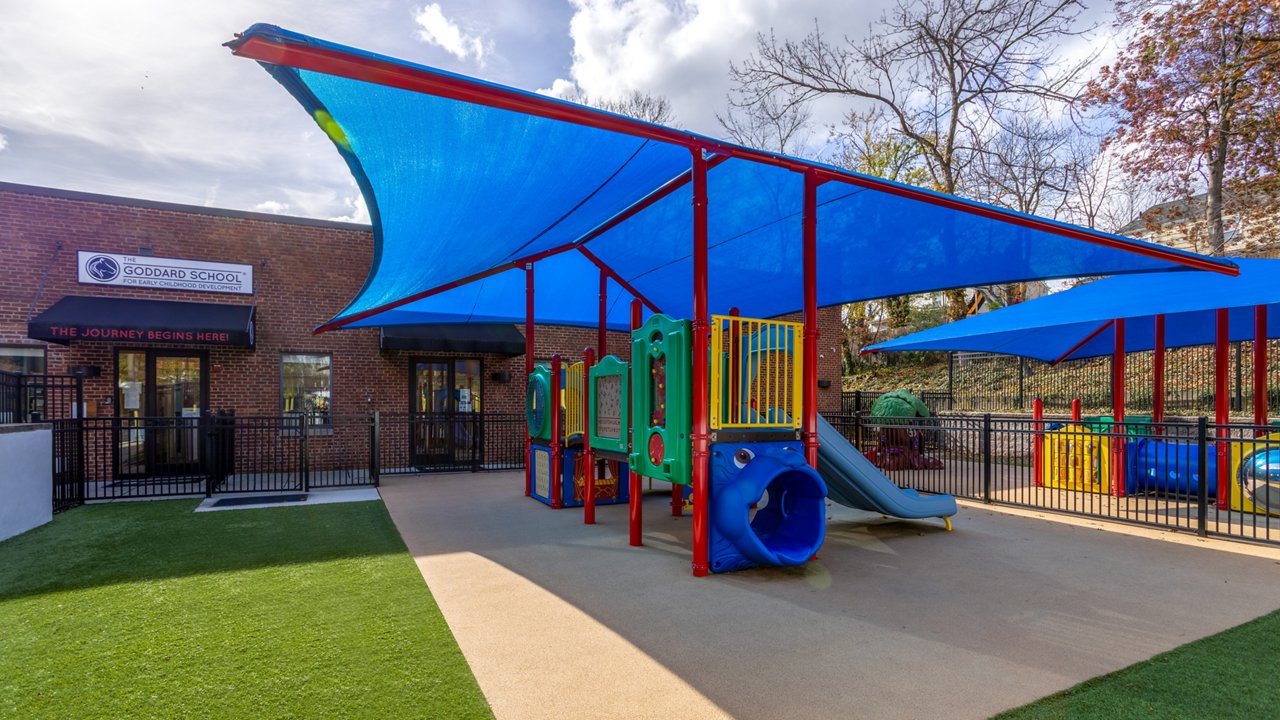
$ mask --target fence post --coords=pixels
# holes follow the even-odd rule
[[[304,411],[300,418],[301,422],[300,433],[300,467],[302,492],[309,492],[309,444],[308,440],[311,416],[310,411]]]
[[[1242,342],[1237,341],[1235,344],[1234,391],[1232,395],[1232,410],[1237,412],[1241,411],[1243,406],[1242,397]]]
[[[1033,402],[1033,427],[1034,431],[1033,438],[1033,486],[1043,486],[1043,464],[1044,442],[1043,402],[1041,398],[1035,398]]]
[[[1207,536],[1208,486],[1208,445],[1207,441],[1208,429],[1208,422],[1206,417],[1200,416],[1197,423],[1197,453],[1198,471],[1197,494],[1197,534],[1202,537]]]
[[[205,486],[205,498],[212,498],[212,490],[215,476],[218,472],[220,463],[222,459],[220,446],[218,442],[217,427],[213,412],[207,410],[202,412],[199,421],[201,429],[199,434],[203,439],[200,450],[201,454],[201,463],[204,467],[206,477]]]
[[[372,483],[376,488],[380,483],[380,411],[374,410],[371,414],[370,420],[369,433],[370,456],[369,459],[369,476]]]
[[[991,435],[992,425],[992,415],[986,412],[983,416],[981,441],[982,445],[983,471],[983,502],[992,503],[991,491],[992,479]]]
[[[860,454],[862,451],[862,431],[861,414],[855,414],[854,419],[853,440],[855,448]]]
[[[948,411],[953,410],[954,386],[954,352],[948,350],[947,401],[947,407]]]
[[[1025,406],[1025,366],[1026,368],[1025,358],[1019,356],[1018,373],[1018,386],[1017,407],[1019,411]]]
[[[854,390],[854,411],[855,415],[861,412],[862,406],[862,395],[861,390]]]

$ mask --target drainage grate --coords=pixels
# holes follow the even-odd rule
[[[278,495],[224,498],[218,499],[210,507],[221,507],[244,506],[287,503],[297,503],[306,502],[308,494],[284,494]]]

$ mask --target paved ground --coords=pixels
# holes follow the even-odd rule
[[[804,569],[752,571],[702,579],[689,576],[689,520],[667,517],[665,492],[647,496],[645,549],[626,546],[626,506],[601,507],[597,527],[582,526],[580,510],[553,511],[522,496],[522,474],[504,473],[401,477],[386,481],[381,493],[499,718],[629,717],[850,718],[986,717],[1280,607],[1280,564],[1275,559],[1220,551],[964,506],[952,534],[930,524],[886,523],[836,507],[821,556]]]

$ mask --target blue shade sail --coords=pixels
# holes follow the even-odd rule
[[[255,58],[296,98],[331,139],[353,173],[370,209],[375,239],[374,261],[361,291],[330,325],[360,326],[424,322],[426,317],[491,322],[524,320],[523,281],[507,269],[537,255],[538,321],[587,326],[596,323],[596,303],[582,301],[583,286],[594,287],[599,272],[573,248],[583,245],[653,306],[678,318],[692,315],[692,187],[686,181],[694,147],[712,154],[708,177],[709,299],[712,313],[738,306],[745,316],[770,317],[802,309],[801,230],[804,170],[827,181],[818,188],[818,304],[822,306],[900,294],[1035,279],[1184,269],[1184,263],[1214,263],[1198,256],[1091,231],[650,124],[334,44],[270,26],[255,25],[230,44],[236,53]],[[626,327],[625,300],[613,303],[609,322]],[[645,208],[602,233],[601,228],[639,202]],[[666,186],[675,188],[654,202],[641,202]],[[457,284],[495,271],[479,286]]]
[[[1087,358],[1112,354],[1115,347],[1114,329],[1106,323],[1116,318],[1125,318],[1125,351],[1138,352],[1154,349],[1155,316],[1165,315],[1165,345],[1171,348],[1214,343],[1217,309],[1228,308],[1230,341],[1254,339],[1254,307],[1268,305],[1267,337],[1280,337],[1280,260],[1238,259],[1240,274],[1237,278],[1206,272],[1162,273],[1113,277],[871,346],[869,351],[950,350],[992,352],[1050,361]]]

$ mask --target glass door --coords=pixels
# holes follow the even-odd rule
[[[453,362],[452,398],[454,405],[452,446],[453,462],[461,464],[474,465],[479,461],[480,443],[479,422],[481,382],[480,368],[481,362],[475,359],[458,359]]]
[[[119,421],[116,436],[116,476],[135,477],[193,474],[199,472],[199,418],[207,408],[206,360],[203,354],[166,351],[122,350],[117,352],[116,371],[116,404]]]
[[[117,355],[115,407],[119,418],[119,426],[116,432],[116,476],[142,476],[147,474],[145,403],[147,392],[146,351],[120,351]]]
[[[156,355],[153,359],[154,387],[154,415],[158,420],[158,432],[154,433],[154,461],[161,474],[170,474],[195,471],[199,461],[198,423],[204,408],[202,366],[201,357],[184,355]]]
[[[421,469],[447,469],[467,466],[474,461],[477,450],[477,419],[481,403],[481,359],[419,359],[410,362],[411,463]]]

